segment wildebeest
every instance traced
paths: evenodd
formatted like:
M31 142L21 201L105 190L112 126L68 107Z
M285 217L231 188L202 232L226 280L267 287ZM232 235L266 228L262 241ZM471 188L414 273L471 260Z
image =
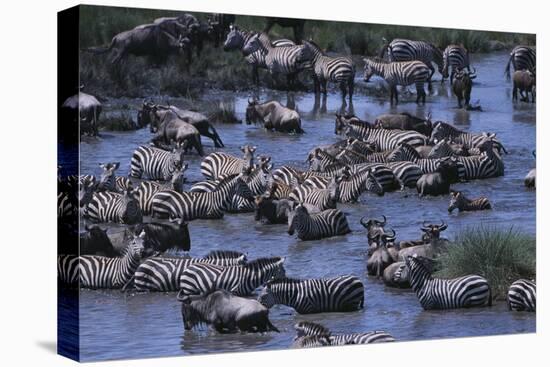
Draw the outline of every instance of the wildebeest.
M451 191L451 199L449 204L448 211L451 212L455 209L459 209L459 212L465 211L469 211L486 210L491 209L491 205L487 197L481 197L474 199L470 199L465 196L461 191Z
M224 145L216 130L209 121L208 117L201 113L194 111L181 109L172 105L160 105L144 101L141 110L138 111L137 117L139 126L144 126L151 123L150 112L153 107L157 107L158 110L170 110L176 114L182 120L191 124L199 131L200 135L207 137L213 140L215 147L224 147Z
M260 121L264 123L264 127L269 130L273 130L284 132L304 133L301 127L301 120L298 112L283 106L278 101L270 101L263 103L253 100L249 100L247 109L246 110L246 120L247 124Z
M110 62L113 64L118 64L129 55L140 56L148 56L157 64L164 63L169 55L177 53L185 47L186 42L183 36L175 37L157 24L147 24L138 26L133 29L122 32L114 36L108 47L92 47L85 50L97 54L110 52Z
M214 46L217 47L221 44L226 37L230 30L230 25L234 23L237 17L233 14L212 13L207 19L207 23L212 29L212 34L214 41Z
M439 160L437 168L435 172L422 175L417 182L417 190L420 196L433 195L433 196L449 194L450 188L450 184L457 181L458 172L456 158L452 157L447 157Z
M370 219L367 221L365 221L365 217L360 218L360 223L367 231L368 245L372 244L378 235L384 233L384 228L386 224L387 220L386 216L382 215L383 221L375 219Z
M74 122L80 124L80 134L87 134L91 136L96 136L98 133L98 122L102 109L102 104L92 95L80 91L79 93L66 99L62 105L62 108L78 111L78 121Z
M395 114L384 114L379 116L374 120L374 126L389 129L414 130L427 136L431 136L432 127L431 118L431 114L428 114L424 119L412 115L406 112Z
M464 107L469 109L470 105L470 99L472 87L472 81L475 77L475 68L473 73L465 69L455 71L455 78L452 84L453 93L457 98L458 108L463 108L463 101L465 102Z
M112 244L111 241L107 235L107 230L102 230L99 226L95 225L90 227L86 226L85 229L87 231L80 233L80 255L99 255L109 257L115 257L120 255L120 252L115 249Z
M376 249L372 252L367 260L367 271L369 275L374 275L378 277L378 278L382 276L385 268L389 265L394 262L393 258L389 252L386 244L395 240L395 231L392 230L392 234L383 233L379 233L375 238L370 237L368 241L375 241L376 245Z
M194 147L197 151L199 155L203 156L204 154L199 131L191 124L179 118L177 114L171 110L162 110L155 106L152 106L149 113L150 119L150 131L157 134L153 141L155 145L159 144L162 147L173 142L181 144L186 143L188 147Z
M297 44L302 41L303 37L305 20L303 19L288 18L278 17L266 17L266 25L263 31L266 35L271 29L276 24L282 27L293 27L294 39Z
M517 100L517 93L519 89L519 92L521 101L528 102L529 98L529 92L531 95L531 102L534 103L535 101L534 89L536 84L536 77L533 71L523 70L518 70L513 73L513 91L512 93L514 102ZM525 91L525 96L523 95Z
M222 289L218 289L201 295L190 296L183 302L181 311L185 330L190 330L195 326L202 323L210 325L217 331L221 333L229 333L238 331L253 332L258 332L279 331L269 320L269 310L256 300L236 296L227 291Z
M180 218L181 219L172 219L169 223L153 222L138 224L135 229L135 233L138 234L145 231L144 244L145 249L150 249L157 252L164 252L169 250L184 251L186 252L190 250L191 246L191 241L187 222Z
M448 225L444 222L442 220L440 225L434 224L426 225L425 223L422 227L424 244L414 246L400 249L397 258L401 261L405 260L407 256L417 254L417 255L431 259L435 257L445 247L448 242L446 239L439 237L441 232L447 229Z

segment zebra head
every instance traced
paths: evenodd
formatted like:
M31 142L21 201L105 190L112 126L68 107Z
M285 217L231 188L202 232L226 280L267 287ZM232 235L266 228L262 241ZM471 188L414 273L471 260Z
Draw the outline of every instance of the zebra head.
M254 154L257 149L257 146L245 145L240 147L240 149L243 153L243 159L246 163L247 164L246 168L249 170L253 168L254 158Z
M229 26L230 31L227 36L225 41L223 45L223 50L225 51L229 51L233 50L240 49L244 46L244 38L242 34L242 31L235 25L230 24L232 25Z
M81 208L85 208L90 201L91 201L97 185L94 181L86 181L82 182L78 182L78 201Z
M412 283L412 279L419 276L414 274L422 274L427 275L428 278L431 277L432 268L428 265L434 263L430 259L420 256L415 253L411 256L406 256L405 263L410 272L410 278Z
M433 239L439 239L440 237L440 233L446 230L448 226L443 220L441 220L441 224L428 224L424 222L420 230L424 232L424 235L422 237L423 241L429 242Z
M373 172L373 168L369 168L366 174L365 187L367 191L372 192L378 195L379 196L383 196L384 194L384 189L383 187L376 178Z
M166 175L164 179L171 182L172 189L176 191L181 192L183 191L183 186L186 180L185 176L184 175L185 172L188 168L188 164L186 163L182 165L176 165L176 167L175 171L173 171L171 175Z
M145 253L145 249L144 242L146 236L146 232L143 230L137 235L134 234L132 238L127 247L127 254L136 259L141 259L144 255L148 256L153 253Z
M289 235L293 235L296 229L297 224L302 222L304 218L305 217L309 217L309 214L307 208L301 203L297 205L292 210L288 212L288 231L287 231Z
M331 335L331 331L323 325L312 322L306 321L300 321L293 326L296 332L295 341L302 337L314 335L322 335L329 336Z
M462 207L467 201L465 195L460 191L451 191L450 196L451 197L448 208L448 212L450 213L455 209Z
M369 245L375 242L370 239L375 238L380 234L384 233L384 228L388 219L382 214L383 221L382 221L376 219L372 219L366 220L365 216L360 219L360 223L367 231L367 236L369 240Z
M256 33L251 37L249 39L244 45L241 50L242 54L245 56L247 56L261 49L262 47L262 43L260 37L261 37L260 33Z
M363 78L365 83L368 83L372 77L372 76L377 74L378 73L377 69L377 65L378 65L385 63L383 61L378 59L372 60L367 58L363 58L364 63L365 61Z
M267 308L271 308L278 303L278 302L270 287L269 283L262 288L257 300L264 306Z
M123 211L121 216L123 224L127 224L131 225L134 224L141 223L143 219L143 215L140 207L138 199L136 198L134 190L132 186L129 186L126 191L122 197L122 209Z
M432 130L432 133L430 137L430 143L435 144L439 142L441 140L443 140L448 137L448 132L444 123L438 120Z
M115 186L115 175L116 171L120 166L120 162L115 162L111 163L100 163L99 165L102 169L98 186L98 190L103 190L114 191L116 187Z

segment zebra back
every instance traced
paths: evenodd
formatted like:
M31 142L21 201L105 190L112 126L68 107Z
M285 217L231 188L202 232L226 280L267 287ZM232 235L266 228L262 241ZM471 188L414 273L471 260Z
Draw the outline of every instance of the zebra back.
M523 279L521 279L514 282L510 287L507 294L507 301L509 309L513 311L525 311L536 312L536 285L534 281Z

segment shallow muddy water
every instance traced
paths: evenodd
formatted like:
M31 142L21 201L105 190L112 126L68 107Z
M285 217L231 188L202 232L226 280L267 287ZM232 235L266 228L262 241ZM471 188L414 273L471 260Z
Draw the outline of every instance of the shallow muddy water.
M286 348L292 343L294 332L292 325L299 320L320 321L335 332L357 332L377 329L388 331L399 340L411 340L531 332L535 331L535 314L509 313L502 302L490 308L433 312L423 311L412 291L389 289L376 279L366 277L366 237L359 220L362 216L375 217L385 214L401 240L420 237L418 228L424 220L437 222L443 218L450 226L444 234L450 238L464 226L482 223L506 226L512 225L529 233L535 233L535 192L524 189L523 178L535 164L531 151L535 148L535 105L530 103L511 103L511 83L505 80L503 73L507 55L503 53L472 55L472 62L478 73L472 94L472 102L479 100L484 112L458 110L447 81L442 87L436 74L433 95L429 96L425 107L414 104L415 96L403 97L398 107L390 107L388 97L357 94L354 99L353 109L356 115L371 122L378 114L405 111L418 115L432 114L434 119L452 122L462 129L477 132L486 131L495 132L510 154L504 156L505 173L503 177L453 185L473 197L487 195L495 208L489 211L451 215L447 213L448 197L420 199L413 190L390 193L382 197L363 194L359 204L338 205L346 214L353 233L319 241L302 242L287 234L285 225L262 225L254 221L253 214L226 214L223 220L212 221L198 220L189 224L192 241L191 256L201 256L213 249L233 249L246 252L249 259L261 256L284 256L288 276L304 278L331 276L353 273L363 278L365 285L365 309L359 312L310 315L297 315L292 309L281 306L272 309L270 317L282 333L220 335L206 329L184 332L178 303L174 293L124 294L118 291L81 291L80 305L81 351L83 360L145 357ZM313 94L303 93L289 94L265 90L260 93L260 99L278 99L282 104L294 103L302 118L303 135L291 135L266 131L259 126L241 124L227 125L217 124L216 128L226 146L223 150L240 156L239 145L250 144L258 146L257 154L269 154L276 167L286 164L302 167L308 151L317 145L332 143L339 139L334 133L334 113L342 110L340 97L337 93L330 94L326 103L316 107ZM99 140L80 144L81 172L99 174L99 162L121 161L120 175L128 173L132 151L152 138L147 128L133 132L118 133L104 132ZM238 116L243 119L249 94L219 92L206 95L204 99L234 102ZM201 180L199 165L201 157L193 155L187 159L190 166L186 176L190 182ZM203 137L206 153L214 151L213 143ZM170 99L172 104L178 105L177 99ZM111 109L118 101L110 101Z

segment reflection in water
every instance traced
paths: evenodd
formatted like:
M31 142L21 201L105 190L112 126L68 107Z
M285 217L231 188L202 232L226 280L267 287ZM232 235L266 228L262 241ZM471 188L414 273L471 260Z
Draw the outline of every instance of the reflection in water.
M463 125L469 126L471 122L470 116L470 112L465 109L461 108L455 108L455 111L453 119L454 123L458 125Z
M287 92L286 95L286 107L290 109L296 110L296 107L295 96L294 92Z

